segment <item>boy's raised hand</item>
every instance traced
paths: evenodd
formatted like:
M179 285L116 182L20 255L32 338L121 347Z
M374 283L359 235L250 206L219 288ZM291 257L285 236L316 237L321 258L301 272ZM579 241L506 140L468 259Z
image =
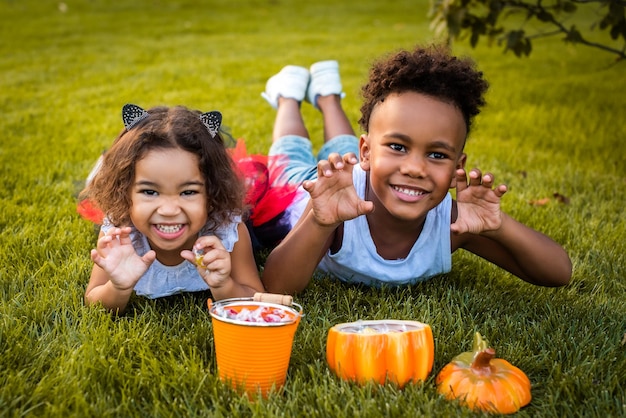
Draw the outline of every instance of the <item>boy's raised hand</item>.
M302 186L311 195L312 207L316 220L320 225L329 226L334 226L344 221L349 220L373 211L373 203L359 198L354 187L352 176L353 166L359 162L354 153L347 153L343 157L337 153L330 153L328 160L320 160L317 165L318 177L316 181L305 181Z
M96 249L91 250L91 258L93 262L106 272L114 286L120 290L125 290L133 288L138 281L156 258L156 253L152 250L148 252L142 257L137 254L132 244L130 236L131 230L130 226L121 228L113 228L98 239Z
M471 170L469 174L469 183L464 169L458 169L456 172L456 197L458 213L456 221L451 224L451 231L458 234L467 233L478 234L489 231L494 231L500 228L502 221L502 215L500 207L500 199L507 192L507 187L502 184L494 188L494 176L490 173L482 174L480 170L476 169Z

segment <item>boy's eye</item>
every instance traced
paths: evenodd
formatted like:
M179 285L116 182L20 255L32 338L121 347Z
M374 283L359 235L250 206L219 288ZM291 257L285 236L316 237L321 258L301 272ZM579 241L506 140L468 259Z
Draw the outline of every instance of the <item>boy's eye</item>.
M395 151L397 151L401 152L405 150L405 147L403 145L397 144L390 144L389 147Z
M433 153L429 153L428 155L430 158L439 159L446 159L448 156L446 154L439 152L431 152Z

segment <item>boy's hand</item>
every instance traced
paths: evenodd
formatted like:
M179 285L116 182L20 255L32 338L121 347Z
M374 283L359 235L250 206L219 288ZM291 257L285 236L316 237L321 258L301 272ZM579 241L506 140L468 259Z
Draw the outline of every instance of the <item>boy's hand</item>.
M127 290L133 288L138 281L156 258L156 252L150 251L141 257L137 254L132 244L130 237L131 227L125 227L123 228L112 228L107 234L102 236L98 239L96 249L91 251L91 258L94 263L104 270L109 277L113 285L119 290Z
M354 153L347 153L342 157L337 153L331 153L328 160L322 160L318 162L318 178L314 181L305 181L302 186L310 194L315 218L320 225L327 226L335 226L345 221L373 211L373 202L361 200L357 195L353 182L352 174L353 166L359 162Z
M500 199L506 193L507 189L506 185L501 184L494 188L494 176L489 173L482 175L480 170L476 169L471 170L469 174L469 184L465 170L460 169L456 171L457 193L456 195L458 214L456 221L451 226L452 232L459 234L466 233L479 234L485 232L498 230L502 222L502 214L500 208Z
M203 236L198 239L194 245L194 252L187 250L181 251L181 256L187 260L195 264L200 275L210 288L218 288L225 284L230 278L231 270L231 258L230 254L225 248L220 239L216 236Z

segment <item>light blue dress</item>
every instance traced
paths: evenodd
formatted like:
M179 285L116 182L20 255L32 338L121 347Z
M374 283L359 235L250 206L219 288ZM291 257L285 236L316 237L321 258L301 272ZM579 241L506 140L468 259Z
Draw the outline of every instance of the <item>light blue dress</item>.
M166 266L155 260L134 287L136 294L152 299L168 296L179 293L208 290L209 287L199 274L195 265L185 260L181 264L174 266ZM206 225L199 231L199 236L208 236L213 235L217 236L228 251L232 252L235 244L238 240L238 225L241 221L240 216L233 216L230 223L211 229ZM151 249L147 238L133 227L130 237L134 248L139 256L143 256ZM115 226L105 219L100 231L105 233Z

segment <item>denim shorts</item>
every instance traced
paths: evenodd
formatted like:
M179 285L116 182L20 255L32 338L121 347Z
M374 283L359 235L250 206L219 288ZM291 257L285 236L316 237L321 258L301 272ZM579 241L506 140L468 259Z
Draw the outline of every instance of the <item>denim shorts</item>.
M269 151L269 170L272 171L279 165L283 172L277 181L290 183L299 185L306 180L313 180L317 178L317 161L328 159L331 153L335 152L341 155L351 152L359 158L359 141L357 137L352 135L340 135L333 138L324 144L319 151L316 158L313 152L312 145L308 138L295 135L288 135L280 138L273 143Z

